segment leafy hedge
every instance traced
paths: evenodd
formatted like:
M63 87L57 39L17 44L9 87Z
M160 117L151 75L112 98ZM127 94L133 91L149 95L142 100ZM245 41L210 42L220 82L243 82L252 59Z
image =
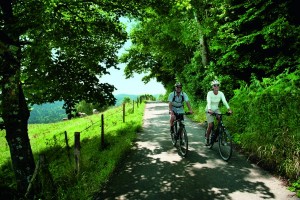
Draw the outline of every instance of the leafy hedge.
M300 131L299 124L300 114L299 110L300 106L300 71L298 67L298 70L292 73L284 73L275 78L267 78L260 81L253 78L250 86L244 86L235 91L235 95L230 102L231 107L234 108L234 115L230 118L226 119L230 130L235 134L235 140L250 157L256 159L260 164L285 176L294 180L299 179L300 171Z

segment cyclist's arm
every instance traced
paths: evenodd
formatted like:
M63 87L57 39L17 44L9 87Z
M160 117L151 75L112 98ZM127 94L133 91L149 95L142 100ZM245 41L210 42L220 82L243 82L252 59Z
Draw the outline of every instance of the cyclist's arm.
M208 92L207 95L207 109L208 113L212 114L213 112L211 109L211 99L210 92Z
M172 106L172 102L169 102L169 111L170 115L172 111L173 113Z
M188 96L186 93L183 93L185 101L190 113L191 113L192 115L193 111L190 104Z
M189 109L189 111L192 115L193 111L192 109L189 101L186 101L186 103Z
M226 107L229 113L233 113L232 112L228 103L225 97L224 93L222 93L221 98L223 103Z
M171 115L172 109L173 106L172 105L173 93L170 93L168 97L169 107L169 112Z

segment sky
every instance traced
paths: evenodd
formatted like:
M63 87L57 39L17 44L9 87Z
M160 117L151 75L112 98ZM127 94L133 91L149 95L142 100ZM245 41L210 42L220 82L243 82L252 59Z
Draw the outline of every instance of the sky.
M142 81L142 78L146 75L144 74L139 74L135 73L133 78L125 79L124 71L125 65L126 64L122 64L117 66L121 69L120 70L114 69L109 69L110 75L106 75L100 78L101 83L108 83L112 85L118 89L114 91L113 95L120 94L137 94L135 95L150 94L154 95L157 94L165 94L165 90L163 86L154 79L150 79L152 80L146 84Z
M114 91L113 95L120 94L137 94L135 95L150 94L154 95L159 94L165 94L165 90L161 83L157 83L156 79L151 79L151 81L146 84L142 81L142 78L147 74L139 74L135 73L133 78L125 79L124 71L125 67L125 63L117 65L120 70L118 70L113 68L109 69L110 75L106 75L101 77L100 80L101 83L108 83L115 86L118 89ZM118 53L119 56L126 51L124 50L130 48L131 42L127 41ZM125 19L120 20L127 24L127 32L129 32L131 27L129 21Z

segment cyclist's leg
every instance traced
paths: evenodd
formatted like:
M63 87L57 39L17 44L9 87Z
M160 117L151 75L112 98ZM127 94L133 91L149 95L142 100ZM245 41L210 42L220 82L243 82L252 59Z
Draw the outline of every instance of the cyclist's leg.
M176 118L175 114L173 113L175 112L171 112L170 117L170 132L173 133L175 132L174 127L174 122Z
M171 138L173 146L176 146L177 141L177 137L176 137L175 133L177 130L176 126L177 128L177 122L174 122L173 126L174 132L171 132L170 136L171 134Z
M205 136L206 140L206 144L208 145L209 144L209 140L212 128L213 128L214 117L210 114L206 112L206 116L208 125L207 128Z

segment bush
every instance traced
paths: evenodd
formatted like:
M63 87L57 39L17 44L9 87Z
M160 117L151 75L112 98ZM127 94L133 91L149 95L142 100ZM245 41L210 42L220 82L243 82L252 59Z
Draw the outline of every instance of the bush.
M299 177L300 167L300 130L298 125L300 116L299 110L300 106L300 101L297 100L300 98L300 70L293 73L285 73L273 79L269 78L261 81L254 79L250 86L244 86L235 91L235 97L231 99L230 104L234 111L234 115L230 118L226 118L226 124L233 133L239 136L235 137L236 141L247 154L265 167L289 178L296 181Z

